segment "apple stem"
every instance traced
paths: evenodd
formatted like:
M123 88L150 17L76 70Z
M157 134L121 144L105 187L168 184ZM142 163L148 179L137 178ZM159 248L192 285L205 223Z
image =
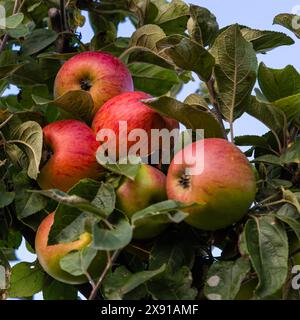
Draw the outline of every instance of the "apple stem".
M110 257L110 254L107 250L107 255L108 259L107 263L96 285L94 286L88 299L89 300L94 300L97 294L97 293L101 286L103 281L114 262L118 256L120 252L120 250L116 250Z
M211 105L212 103L214 114L216 115L217 119L221 126L224 138L224 139L228 140L228 139L224 124L221 111L218 103L214 86L214 80L212 77L210 80L206 82L206 85L210 95Z

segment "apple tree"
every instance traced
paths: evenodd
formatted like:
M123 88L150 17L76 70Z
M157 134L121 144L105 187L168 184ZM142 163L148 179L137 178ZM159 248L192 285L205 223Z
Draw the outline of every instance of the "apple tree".
M291 64L280 70L270 68L263 63L258 64L257 57L281 46L292 45L300 36L299 30L293 28L294 14L280 14L274 18L274 22L289 30L290 34L265 30L260 30L237 24L220 28L214 14L205 8L187 4L180 0L94 0L50 0L44 1L22 0L8 0L0 2L2 13L0 31L0 299L14 298L29 299L41 291L45 300L64 299L77 299L79 293L89 299L175 299L179 300L288 299L299 299L299 287L294 283L295 267L300 259L300 142L299 138L300 90L300 74ZM57 121L69 120L80 121L91 128L91 111L95 105L86 83L80 90L71 90L58 96L54 94L55 78L62 65L78 54L89 51L105 53L115 56L127 66L132 77L135 90L144 92L155 98L143 102L162 116L176 120L189 130L204 129L205 139L219 138L241 147L251 164L256 180L255 199L242 219L221 229L203 230L187 224L188 206L182 202L161 197L165 192L144 164L103 164L99 158L93 159L102 165L102 174L84 177L70 188L40 188L38 181L40 172L50 156L45 147L46 138L42 128ZM88 245L72 246L65 250L63 257L55 258L60 271L68 275L67 279L84 279L84 281L60 281L45 268L41 258L32 263L17 260L15 253L24 239L28 251L35 253L37 249L35 239L39 226L54 211L55 215L52 226L48 225L48 234L43 236L45 246L63 246L83 239L81 235L86 234ZM120 205L119 184L126 179L127 184L145 180L148 176L153 179L149 188L139 189L139 198L147 197L152 190L160 195L142 208L134 208L129 217L124 214L127 204L135 201L136 190ZM267 134L236 136L234 132L235 121L246 113L262 122L268 129ZM180 101L175 98L184 85L194 80L200 81L199 89ZM118 30L125 20L131 22L135 29L131 37L118 37ZM89 22L94 33L88 43L83 42L79 29ZM152 232L152 237L145 239L136 239L135 230L143 228L143 233ZM100 253L103 261L92 268L98 269L94 276L91 269ZM168 173L168 165L155 167L159 174ZM79 138L72 143L81 150ZM224 215L232 216L236 213L225 210ZM13 85L18 89L8 91ZM64 170L70 175L67 165Z

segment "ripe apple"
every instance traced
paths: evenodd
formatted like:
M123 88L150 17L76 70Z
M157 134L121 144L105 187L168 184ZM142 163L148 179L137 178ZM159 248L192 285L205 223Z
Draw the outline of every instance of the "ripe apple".
M124 92L133 91L133 81L129 71L122 61L115 57L107 53L101 52L83 52L73 57L63 64L56 77L54 87L54 94L56 98L72 90L82 90L87 91L91 94L94 104L93 114L109 99Z
M167 199L166 190L166 176L159 170L149 165L141 164L140 168L134 180L124 177L116 191L116 207L127 215L130 219L134 213L144 209L152 204L163 201ZM155 237L159 234L166 228L166 224L162 224L154 219L146 225L138 226L134 231L134 239L143 239Z
M72 251L79 251L90 245L92 239L90 234L86 232L82 234L78 240L72 242L55 244L56 245L48 245L48 238L52 224L54 223L54 211L43 220L38 229L36 235L35 244L36 254L41 265L46 272L55 279L62 282L70 284L79 284L88 282L87 276L75 276L65 271L61 268L59 263L62 258ZM88 269L89 274L94 278L97 278L101 273L106 263L106 256L104 252L99 252Z
M241 219L246 213L255 197L256 189L256 183L254 174L250 164L242 152L234 145L223 139L214 138L211 138L200 141L194 142L176 154L169 168L167 176L167 190L168 198L176 200L186 204L202 203L201 206L185 209L189 214L185 221L189 224L200 229L207 230L215 230L227 227ZM203 171L199 170L203 164Z
M62 120L47 125L43 129L45 150L43 155L46 155L46 163L42 167L39 175L37 181L39 185L42 189L47 189L56 188L66 192L81 179L86 178L90 178L97 179L103 170L96 160L96 152L99 145L93 132L85 123L75 120Z
M115 97L106 102L100 110L96 114L92 124L92 128L97 135L100 129L107 129L114 133L116 137L116 141L111 137L104 141L106 143L109 150L114 150L110 153L117 159L122 158L128 155L131 147L136 143L138 139L133 141L129 138L129 134L133 132L134 129L142 129L145 133L148 140L143 145L142 150L139 150L139 156L146 156L158 150L159 148L159 144L151 146L151 129L166 129L171 130L179 127L178 122L172 119L166 118L143 103L139 100L151 98L148 94L141 92L128 92ZM125 123L127 127L126 130L120 129L120 122ZM119 148L127 144L127 151L121 151Z

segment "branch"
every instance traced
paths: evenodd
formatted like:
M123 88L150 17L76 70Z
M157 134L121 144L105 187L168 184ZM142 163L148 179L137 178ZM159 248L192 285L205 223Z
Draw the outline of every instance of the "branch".
M214 114L216 115L217 119L220 124L221 125L224 138L224 139L228 140L227 134L225 128L222 116L219 105L217 99L216 93L214 87L214 80L212 77L207 83L206 81L206 85L210 95L211 105L212 103Z
M115 260L119 254L120 252L120 250L118 250L114 252L112 256L111 257L108 251L107 255L108 253L108 261L105 268L102 273L97 283L93 288L88 300L94 300L96 296L98 291L100 288L105 277L112 266Z

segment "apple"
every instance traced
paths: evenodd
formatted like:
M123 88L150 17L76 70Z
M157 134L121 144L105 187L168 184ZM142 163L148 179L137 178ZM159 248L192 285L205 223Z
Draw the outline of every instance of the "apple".
M38 176L37 181L41 189L50 189L55 188L66 192L81 179L86 178L91 178L96 179L100 176L104 169L96 162L96 152L99 146L94 133L85 123L75 120L61 120L47 125L43 128L44 142L45 149L43 153L45 158Z
M65 271L61 268L59 263L62 258L71 252L81 250L90 245L92 238L91 234L86 232L82 234L78 240L72 242L55 244L56 245L48 245L48 238L52 224L54 223L54 212L52 212L41 223L37 231L35 241L35 249L39 262L44 270L55 279L62 282L70 284L79 284L88 282L87 276L75 276ZM106 263L106 256L104 252L99 252L92 262L88 270L89 274L94 278L96 278L100 275L104 268Z
M166 176L159 170L147 164L141 164L138 172L134 180L124 177L116 191L116 208L123 212L129 219L138 211L142 210L155 203L163 201L167 199L166 190ZM154 219L146 225L141 225L134 229L133 237L136 239L146 239L154 237L161 233L166 228L166 224L162 224Z
M210 138L192 143L175 155L169 168L167 176L167 190L168 198L180 201L185 204L201 203L200 206L192 207L185 210L190 214L185 220L190 225L203 230L215 230L224 228L240 220L246 213L251 204L254 200L256 191L256 183L255 176L249 162L242 152L233 144L223 139L215 138Z
M107 101L111 98L124 92L133 91L133 81L130 72L121 60L107 53L101 52L84 52L74 56L63 64L56 77L54 85L54 96L57 97L61 96L69 91L76 90L83 90L88 92L91 94L94 104L93 115Z
M96 114L92 123L92 128L97 135L100 129L112 130L110 131L116 135L116 141L111 137L104 141L107 145L107 149L112 150L111 155L117 159L127 156L132 146L138 142L134 139L130 140L128 135L135 129L142 129L145 133L148 141L142 143L143 145L142 150L139 150L137 155L146 156L158 150L159 144L151 146L151 129L166 129L170 131L175 128L179 128L178 122L163 116L149 107L139 100L152 98L149 95L143 92L128 92L115 97L106 102L100 110ZM126 131L120 127L120 121L126 124ZM127 150L121 152L120 147L126 145L127 143Z

